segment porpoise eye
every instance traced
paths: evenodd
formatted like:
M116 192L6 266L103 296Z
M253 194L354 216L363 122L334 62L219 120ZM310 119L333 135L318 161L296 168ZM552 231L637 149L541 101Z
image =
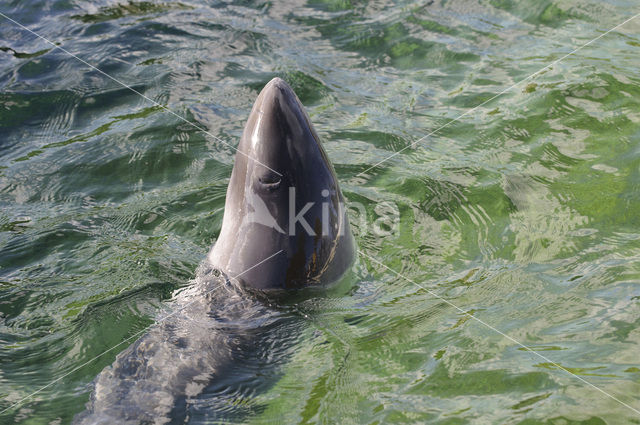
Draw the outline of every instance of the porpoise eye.
M276 190L280 186L281 182L281 176L274 173L269 173L269 174L262 176L258 178L260 185L264 188L271 191Z

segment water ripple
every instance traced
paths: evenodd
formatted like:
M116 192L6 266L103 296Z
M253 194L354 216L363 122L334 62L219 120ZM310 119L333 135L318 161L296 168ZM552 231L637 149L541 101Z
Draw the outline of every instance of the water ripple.
M228 378L188 400L189 423L229 422L426 423L621 423L635 420L634 414L471 319L472 314L631 405L638 405L639 211L638 206L640 105L637 22L630 23L453 123L447 123L633 15L635 4L625 0L602 2L467 0L405 2L320 0L286 2L47 1L8 2L3 12L233 146L259 89L275 75L287 79L306 106L340 178L359 249L460 307L467 315L363 257L349 277L330 293L291 302L310 317L306 321L283 305L280 317L235 366ZM187 286L219 231L235 151L7 21L0 28L0 315L0 410L147 326L177 289ZM109 354L9 412L0 420L17 422L66 423L84 407L92 379L114 359ZM390 210L399 212L399 227L390 236L373 233L374 220Z

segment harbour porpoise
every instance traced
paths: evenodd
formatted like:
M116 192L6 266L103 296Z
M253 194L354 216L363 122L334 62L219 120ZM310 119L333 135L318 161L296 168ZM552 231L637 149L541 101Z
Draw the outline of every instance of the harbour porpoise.
M188 403L223 376L249 347L260 347L259 339L282 318L282 313L265 301L272 294L284 295L310 286L323 287L339 279L349 268L354 260L355 248L336 175L303 106L289 85L281 78L274 78L264 87L254 104L238 146L233 169L228 187L220 236L196 274L193 284L177 294L167 307L170 312L151 326L146 334L117 356L114 362L97 376L86 410L75 417L75 424L166 424L185 417Z
M258 97L244 129L228 188L221 233L209 256L210 263L233 276L245 271L242 278L249 286L259 289L292 289L336 280L353 260L354 247L341 192L333 169L303 106L289 85L280 78L274 78L264 88ZM284 254L247 271L250 267L281 249Z

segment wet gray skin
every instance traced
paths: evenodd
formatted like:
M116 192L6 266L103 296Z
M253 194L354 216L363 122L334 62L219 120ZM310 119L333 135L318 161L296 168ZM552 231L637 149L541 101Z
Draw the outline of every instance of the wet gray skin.
M146 334L117 356L113 364L105 369L95 378L93 391L84 411L75 416L73 423L85 425L123 425L184 423L186 417L203 417L216 422L242 421L242 416L248 414L235 402L275 383L266 381L264 377L273 376L277 378L278 371L295 347L303 321L285 308L276 308L248 294L204 264L200 269L194 283L176 296L163 315L171 314L169 318L152 326ZM206 407L203 412L196 401L205 393Z
M244 129L228 189L221 234L209 256L210 262L231 276L242 274L241 278L248 286L259 289L284 289L297 288L334 281L345 272L353 260L354 246L344 206L344 201L332 167L304 108L291 88L281 78L275 78L267 84L258 97ZM251 267L281 250L280 254L256 267Z
M237 376L226 384L225 376L230 370L257 371L255 375L265 376L270 366L275 368L294 349L299 327L304 325L299 318L264 302L273 294L290 294L299 288L316 287L336 280L348 269L354 258L354 244L342 203L343 199L332 168L303 107L291 88L281 79L277 78L268 83L257 98L244 130L228 189L221 234L207 259L199 269L193 284L175 296L162 316L171 315L154 326L141 338L117 356L115 362L99 374L85 411L75 417L75 424L170 424L194 414L189 402L218 384L221 394L233 394L235 390L227 385L234 385L255 390L256 381L239 382ZM206 415L208 419L230 419L223 414L219 415L210 408ZM227 399L220 407L221 411L233 403ZM290 198L291 188L295 188L295 198ZM260 364L267 358L271 364Z

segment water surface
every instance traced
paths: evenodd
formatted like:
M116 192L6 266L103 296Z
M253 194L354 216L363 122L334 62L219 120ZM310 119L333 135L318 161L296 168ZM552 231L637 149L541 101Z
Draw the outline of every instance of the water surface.
M640 409L640 66L640 17L477 109L468 111L639 12L635 1L486 0L233 2L3 1L0 11L176 114L207 130L207 134L0 16L0 410L57 379L62 379L0 416L0 423L67 424L88 400L91 381L127 344L65 376L69 372L150 324L174 291L188 285L219 231L236 142L258 91L275 75L287 79L306 106L340 178L360 250L404 275L403 279L363 255L354 269L350 292L299 301L298 308L311 317L296 339L273 349L287 360L261 359L271 367L235 370L235 385L214 387L190 403L188 423L234 422L253 423L555 423L640 423L640 415L559 368L564 368L633 408ZM412 280L549 359L545 361L415 285ZM375 234L373 223L390 211L399 213L399 222L385 238ZM427 138L422 137L464 114L460 119ZM373 165L404 148L401 153L370 170Z

